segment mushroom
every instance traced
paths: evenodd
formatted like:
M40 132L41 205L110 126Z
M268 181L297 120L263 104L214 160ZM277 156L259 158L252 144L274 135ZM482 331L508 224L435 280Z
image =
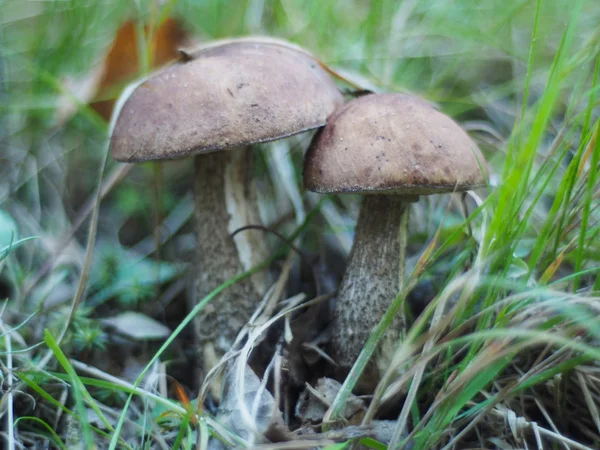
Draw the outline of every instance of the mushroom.
M111 139L111 151L114 159L127 162L168 159L195 155L195 211L197 238L197 264L195 268L194 304L215 288L266 259L268 250L261 233L256 231L241 233L232 238L231 233L242 226L260 223L255 186L253 181L251 144L279 139L324 125L328 116L343 102L343 97L328 74L308 52L283 41L259 38L220 41L193 53L182 53L181 60L153 75L136 87L121 109ZM245 325L268 286L268 276L263 271L230 287L211 302L194 320L205 371L229 349L241 328Z
M396 296L404 279L408 209L411 202L417 201L419 195L469 190L484 185L486 175L485 162L475 143L453 120L422 100L413 96L393 93L362 96L349 102L338 110L329 118L326 126L316 134L305 158L304 183L307 189L320 193L356 193L364 195L347 268L339 290L332 327L332 354L343 371L350 370L368 337ZM364 378L377 377L386 366L406 325L405 315L400 313L375 354L375 364L371 366Z

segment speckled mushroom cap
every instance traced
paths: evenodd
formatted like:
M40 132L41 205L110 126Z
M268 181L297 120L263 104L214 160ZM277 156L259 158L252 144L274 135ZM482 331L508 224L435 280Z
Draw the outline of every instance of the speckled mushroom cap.
M368 95L352 100L338 110L329 118L326 126L314 138L305 158L304 183L308 190L323 193L382 193L406 195L420 195L453 191L463 191L484 185L487 172L485 160L474 142L454 121L421 99L409 95L391 93Z
M111 154L116 160L131 162L158 159L167 159L278 139L324 125L328 116L343 102L343 97L328 74L310 54L299 48L281 41L263 38L230 40L208 46L155 74L136 87L121 109L111 137Z

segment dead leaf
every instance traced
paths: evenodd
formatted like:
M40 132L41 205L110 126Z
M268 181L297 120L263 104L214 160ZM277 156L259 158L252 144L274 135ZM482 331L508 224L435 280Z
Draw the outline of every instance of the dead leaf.
M230 364L224 377L223 384L222 401L217 413L217 421L230 431L245 440L250 440L255 436L264 435L271 427L284 427L283 416L270 392L261 386L261 381L251 368L246 366L244 373L244 379L240 381L244 384L244 398L239 398L238 394L239 390L236 384L236 364ZM219 450L227 448L219 439L210 439L208 450ZM252 422L248 424L248 418L244 416L240 407L243 403L252 416Z
M115 101L124 85L139 75L139 59L137 43L136 26L135 21L126 21L119 30L107 55L104 63L105 69L101 78L95 100L91 105L102 117L109 120ZM151 57L150 68L159 67L178 57L178 48L186 44L187 36L180 22L169 17L159 27L151 37L148 50ZM150 32L149 27L145 26L145 33Z
M59 125L70 119L77 111L81 104L91 103L91 107L99 113L104 119L109 120L116 99L127 83L140 76L136 23L132 21L126 21L119 29L109 49L98 58L98 62L85 74L76 76L67 76L61 81L65 92L58 100L55 118ZM153 33L149 38L148 51L151 58L150 68L155 68L164 65L170 61L177 59L179 46L188 45L188 36L180 22L172 18L167 18ZM145 26L145 34L151 32L150 27Z
M321 423L326 412L330 407L341 387L340 383L332 379L323 377L319 379L315 388L307 384L306 389L301 394L296 407L296 417L304 421L310 421L314 423ZM349 419L360 411L366 411L364 403L361 399L351 394L348 400L344 412L344 418Z
M171 334L171 330L167 327L159 322L141 313L128 311L111 318L104 319L103 322L112 327L118 332L132 339L140 341L147 340L154 340L165 339Z

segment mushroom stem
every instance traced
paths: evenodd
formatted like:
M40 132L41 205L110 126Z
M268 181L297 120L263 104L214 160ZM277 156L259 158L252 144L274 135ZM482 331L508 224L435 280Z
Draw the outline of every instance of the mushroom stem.
M195 159L195 210L197 245L197 252L194 282L194 304L199 301L224 282L264 261L268 256L268 249L262 231L246 231L231 238L231 233L242 226L261 224L252 169L253 156L250 147L240 149L197 155ZM269 276L264 270L231 286L218 296L197 315L194 322L202 356L203 369L207 371L230 349L238 333L248 321L268 287Z
M365 195L363 201L355 231L355 237L345 274L340 287L334 314L332 340L333 354L344 373L351 368L361 351L365 342L384 314L399 291L400 282L403 282L406 250L406 218L409 205L403 197L388 195ZM389 346L397 342L405 325L405 314L401 312L386 333L386 343L381 343L370 368L363 377L363 385L372 383L377 376L376 367L381 364L378 361Z
M410 205L405 203L404 206L404 211L401 217L401 220L399 228L399 234L398 238L399 242L399 257L400 265L399 269L398 288L399 292L402 288L406 279L406 265L407 249L408 227L408 222L410 210Z

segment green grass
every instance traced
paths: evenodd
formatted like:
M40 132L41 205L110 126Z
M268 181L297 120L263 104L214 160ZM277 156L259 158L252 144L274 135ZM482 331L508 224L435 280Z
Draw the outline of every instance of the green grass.
M485 154L492 176L489 189L465 200L470 216L446 196L434 196L413 206L409 237L412 273L367 343L329 410L319 436L323 448L347 448L354 440L331 434L346 421L340 415L378 343L414 288L431 282L436 293L396 349L392 364L370 399L362 425L380 417L396 401L391 447L420 449L480 447L539 448L535 430L546 448L596 448L600 447L599 309L600 301L600 138L600 11L595 0L426 1L246 0L238 2L175 0L165 2L67 1L31 2L0 0L0 292L3 297L0 348L4 381L0 412L14 420L12 430L3 422L7 446L46 444L62 449L74 444L73 429L84 448L189 448L212 437L243 446L249 443L229 431L210 410L196 406L193 376L179 380L181 360L191 357L188 323L221 291L251 273L241 274L213 292L188 313L185 309L186 269L193 258L192 215L182 210L190 196L192 169L181 163L140 165L129 172L107 155L108 124L78 96L69 81L84 79L100 59L124 19L135 19L141 74L148 73L151 56L144 27L172 15L181 19L191 35L202 41L248 34L277 36L298 43L356 83L385 91L409 91L432 100L469 130ZM345 252L357 211L358 198L318 198L303 191L301 184L302 149L309 139L300 137L285 142L285 153L256 152L267 222L309 254ZM134 308L167 324L175 331L163 343L120 342L102 320ZM163 371L189 388L190 401L161 390L157 374ZM277 241L280 251L262 266L278 268L289 249ZM57 113L66 100L76 104L66 122ZM365 437L361 442L371 448L386 448L381 442ZM284 169L287 183L273 174Z

